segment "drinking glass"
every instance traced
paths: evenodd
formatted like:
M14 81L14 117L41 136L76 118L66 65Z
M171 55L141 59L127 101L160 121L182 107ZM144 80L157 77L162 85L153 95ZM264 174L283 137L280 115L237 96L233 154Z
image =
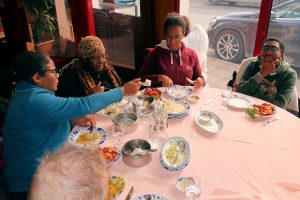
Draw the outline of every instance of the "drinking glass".
M120 148L122 144L121 139L120 141L120 136L124 135L125 131L124 133L124 123L120 123L122 122L118 123L113 123L112 126L112 133L113 137L117 139L117 141L114 146L120 149Z
M135 110L137 115L142 115L146 113L146 106L142 105L136 105L136 106Z
M200 195L201 194L201 190L200 186L201 182L199 178L195 176L190 177L192 180L188 186L187 184L185 188L184 188L186 199L187 200L193 200L197 199Z
M150 143L153 149L159 149L162 145L163 142L168 138L167 131L168 123L167 125L168 114L164 112L160 111L156 111L150 115L151 117L150 123L148 129L148 140Z

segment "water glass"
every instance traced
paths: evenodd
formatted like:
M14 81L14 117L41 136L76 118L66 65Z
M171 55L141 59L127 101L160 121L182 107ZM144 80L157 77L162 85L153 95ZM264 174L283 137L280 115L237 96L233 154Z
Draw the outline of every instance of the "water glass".
M160 110L160 111L153 112L151 115L151 123L154 124L161 126L165 126L165 128L167 128L168 124L168 114L165 112ZM166 129L164 130L166 131Z
M148 129L148 141L151 145L151 148L154 149L160 149L162 146L163 142L167 139L168 139L168 136L166 132L166 127L165 125L149 124Z
M190 178L192 179L192 180L190 184L186 186L184 190L185 192L186 200L193 200L197 199L200 195L201 194L201 190L200 186L201 182L199 178L194 176Z
M142 115L146 113L146 106L142 105L136 105L135 110L136 114L138 115Z
M112 133L113 137L117 139L117 141L115 145L114 146L118 148L120 148L122 144L122 143L119 137L123 135L124 135L125 131L124 130L124 123L113 123L112 126Z

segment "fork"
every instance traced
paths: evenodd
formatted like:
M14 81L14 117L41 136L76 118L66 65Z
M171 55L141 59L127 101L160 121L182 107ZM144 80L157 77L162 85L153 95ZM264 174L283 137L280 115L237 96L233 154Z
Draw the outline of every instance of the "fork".
M93 128L94 130L92 123L89 128L89 134L92 134Z
M276 117L265 122L263 124L267 126L268 125L272 122L276 121L280 119L280 116L276 116Z

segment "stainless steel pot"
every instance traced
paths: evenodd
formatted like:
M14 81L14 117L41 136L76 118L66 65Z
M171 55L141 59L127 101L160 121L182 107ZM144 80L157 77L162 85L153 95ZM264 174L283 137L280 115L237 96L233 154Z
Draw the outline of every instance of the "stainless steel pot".
M147 95L141 95L136 97L140 100L143 100L144 104L144 105L146 108L146 112L148 112L152 110L153 109L152 105L153 105L155 100L153 96ZM134 112L136 112L136 105L132 102Z
M122 148L122 158L125 164L129 166L135 167L139 167L143 166L147 164L152 160L152 156L151 152L155 151L157 150L152 150L151 147L150 143L145 140L139 139L136 139L126 142Z
M130 133L136 130L138 126L137 121L137 115L133 114L135 113L130 113L124 112L126 113L121 113L117 115L112 119L113 123L119 124L122 123L124 124L124 133Z

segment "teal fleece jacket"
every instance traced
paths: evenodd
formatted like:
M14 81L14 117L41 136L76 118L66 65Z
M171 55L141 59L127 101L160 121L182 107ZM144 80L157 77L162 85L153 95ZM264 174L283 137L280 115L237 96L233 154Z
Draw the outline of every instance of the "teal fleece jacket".
M297 75L296 71L292 69L288 63L282 60L276 70L276 73L272 75L269 75L264 78L260 75L261 65L261 61L259 57L258 60L250 63L246 69L238 85L237 91L241 93L249 95L266 101L285 109L289 103L291 99L296 83Z
M113 103L121 100L123 95L121 89L117 88L104 93L96 94L80 98L63 98L55 96L53 92L25 82L20 81L16 86L16 90L9 106L3 129L3 140L4 148L3 152L4 162L4 166L3 175L10 192L16 192L29 191L32 178L39 163L44 154L55 150L63 143L67 140L70 129L69 121L87 114L96 112Z

